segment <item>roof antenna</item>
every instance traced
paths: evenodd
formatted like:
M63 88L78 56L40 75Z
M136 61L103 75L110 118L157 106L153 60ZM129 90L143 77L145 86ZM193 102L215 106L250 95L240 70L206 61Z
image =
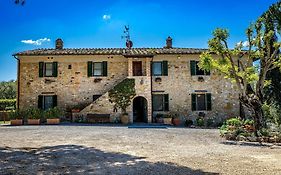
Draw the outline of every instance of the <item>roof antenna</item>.
M120 37L123 38L121 39L126 38L126 46L129 50L130 49L133 47L133 43L130 38L129 27L129 25L126 26L125 24L125 28L124 33L125 35Z

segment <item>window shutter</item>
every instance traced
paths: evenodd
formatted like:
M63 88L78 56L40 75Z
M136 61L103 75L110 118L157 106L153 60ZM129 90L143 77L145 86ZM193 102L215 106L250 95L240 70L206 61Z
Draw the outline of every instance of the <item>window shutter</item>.
M56 107L57 105L57 95L53 95L53 107Z
M88 71L88 77L92 77L93 73L93 68L92 70L93 62L92 61L88 61L88 67L87 65Z
M57 77L58 75L58 62L53 62L53 77Z
M38 109L43 109L43 97L44 96L40 95L38 97Z
M163 61L163 70L162 75L167 76L168 76L168 61Z
M169 111L169 94L164 94L164 111Z
M192 100L191 98L192 104L192 111L196 111L196 94L191 94Z
M192 60L190 62L190 69L192 77L194 75L196 75L196 61Z
M103 61L103 76L107 76L107 61Z
M206 95L207 99L207 109L208 111L212 110L212 106L211 93L207 93Z
M39 62L39 77L43 77L44 73L44 62Z

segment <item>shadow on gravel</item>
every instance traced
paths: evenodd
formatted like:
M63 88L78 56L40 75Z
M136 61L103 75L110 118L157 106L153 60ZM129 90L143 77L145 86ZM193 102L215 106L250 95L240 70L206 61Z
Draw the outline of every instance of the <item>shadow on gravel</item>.
M266 143L252 142L246 142L230 141L224 141L220 143L223 143L221 144L228 145L235 145L242 146L257 147L264 147L264 148L268 147L272 148L272 146L276 146L276 148L280 148L281 148L280 145L281 147L281 144Z
M144 157L139 157L121 153L105 152L94 148L75 145L60 145L58 146L35 148L22 148L18 149L12 148L0 148L0 174L139 174L143 175L147 174L151 174L155 175L160 174L198 174L219 174L217 173L210 173L199 170L194 170L190 168L181 166L167 162L158 162L154 163L146 161Z

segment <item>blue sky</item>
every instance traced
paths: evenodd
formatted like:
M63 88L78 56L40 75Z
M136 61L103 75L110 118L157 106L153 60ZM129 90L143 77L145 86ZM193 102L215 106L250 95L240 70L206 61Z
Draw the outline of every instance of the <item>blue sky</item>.
M230 32L230 46L234 46L238 41L245 40L245 30L251 22L255 21L260 14L266 10L269 6L277 0L198 0L148 0L106 0L27 0L24 6L15 5L13 0L0 0L0 37L1 41L0 46L0 81L6 80L16 79L16 60L11 56L14 52L39 48L53 48L55 39L61 37L64 41L64 46L69 48L92 47L124 47L125 41L120 38L123 32L124 25L130 25L131 38L134 43L134 47L163 47L165 44L165 39L170 35L173 39L173 43L174 47L182 47L205 48L213 30L218 27L227 28Z

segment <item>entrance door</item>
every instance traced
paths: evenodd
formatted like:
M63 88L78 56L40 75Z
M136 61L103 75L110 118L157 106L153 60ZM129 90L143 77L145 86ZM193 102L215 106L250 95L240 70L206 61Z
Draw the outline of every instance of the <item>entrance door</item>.
M142 62L140 61L133 61L133 76L142 76Z
M141 96L137 97L133 100L133 120L134 118L133 122L147 122L147 100L143 97L139 97Z

